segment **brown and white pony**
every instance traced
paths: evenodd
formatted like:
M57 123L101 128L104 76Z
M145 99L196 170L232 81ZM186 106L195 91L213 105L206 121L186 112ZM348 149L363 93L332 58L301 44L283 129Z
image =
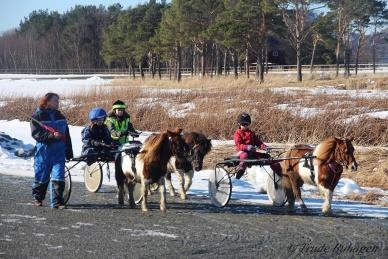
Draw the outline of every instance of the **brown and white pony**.
M135 181L141 184L141 193L142 197L141 206L143 211L148 211L147 204L147 196L150 183L157 183L159 188L161 197L160 202L160 209L162 212L166 212L165 181L165 176L167 169L167 164L171 157L173 155L184 152L184 147L185 145L181 137L181 133L182 129L177 129L173 131L166 130L168 131L158 134L152 135L148 138L146 140L135 160L135 172L132 167L132 159L127 155L122 157L122 170L127 179L127 184L129 195L130 206L134 207L133 191L134 183ZM119 190L119 195L124 195L124 186L118 186ZM123 199L123 197L119 197L119 200Z
M211 140L206 138L204 134L196 132L187 132L189 133L184 133L182 137L186 145L186 153L172 156L168 164L168 170L166 176L167 185L171 196L175 196L175 191L173 186L171 182L171 174L176 173L178 180L179 185L178 187L178 191L182 200L185 200L187 196L186 194L190 187L191 186L194 173L194 170L198 171L202 170L204 157L210 152L211 148Z
M283 185L285 189L288 200L290 210L294 209L295 199L299 199L303 202L301 206L304 211L308 211L302 199L300 188L305 183L317 186L319 191L324 197L324 202L322 208L322 212L326 215L331 214L331 204L333 192L340 178L343 171L343 167L347 167L351 166L352 171L356 171L358 166L354 154L354 148L351 142L353 138L347 138L329 137L319 144L315 149L307 145L296 145L285 153L282 157L297 157L306 156L310 154L316 158L308 159L295 159L282 161L281 164L283 175Z

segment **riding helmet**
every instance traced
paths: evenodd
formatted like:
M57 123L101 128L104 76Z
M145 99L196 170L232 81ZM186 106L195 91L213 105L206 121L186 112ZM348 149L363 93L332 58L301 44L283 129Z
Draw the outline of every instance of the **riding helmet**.
M112 107L113 111L115 109L124 109L126 108L126 104L122 101L120 100L118 100L114 102Z
M249 114L245 112L244 112L240 114L239 114L237 118L237 123L239 124L243 124L243 123L247 124L251 124L251 118Z
M98 107L94 108L89 112L89 118L92 122L92 120L104 119L107 115L106 111L102 108Z

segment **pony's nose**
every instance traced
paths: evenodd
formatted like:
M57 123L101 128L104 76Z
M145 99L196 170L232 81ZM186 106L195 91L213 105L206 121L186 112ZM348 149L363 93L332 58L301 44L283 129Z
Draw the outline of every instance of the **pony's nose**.
M357 171L358 166L356 162L353 162L351 166L351 170L353 171Z
M199 171L203 168L200 166L196 166L195 169L195 171Z

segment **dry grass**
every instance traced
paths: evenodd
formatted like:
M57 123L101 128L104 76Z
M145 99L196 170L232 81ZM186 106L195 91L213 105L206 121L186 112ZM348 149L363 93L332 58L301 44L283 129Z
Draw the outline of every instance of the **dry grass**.
M357 172L346 172L342 175L345 177L350 178L357 182L361 186L373 187L377 187L385 189L388 189L388 150L381 148L372 148L374 149L360 150L356 149L356 157L359 167Z
M226 88L260 88L283 87L314 87L324 85L328 85L340 88L341 89L379 89L388 90L388 74L379 74L373 75L367 74L353 75L349 78L337 77L332 73L314 73L311 75L306 72L302 82L297 82L295 74L280 74L272 73L265 76L265 82L261 84L256 80L252 73L249 79L248 79L243 75L236 79L232 76L228 76L212 77L208 76L204 78L196 77L183 77L181 83L167 78L157 79L147 78L144 80L137 78L134 80L130 79L116 79L113 85L128 87L143 87L143 86L159 88L172 88L195 89Z
M217 80L213 79L187 79L176 89L176 83L165 80L127 80L120 84L111 87L97 88L93 91L82 92L72 96L67 96L61 103L61 108L72 125L85 125L88 121L88 112L92 107L99 106L109 110L115 100L120 99L126 102L135 127L141 130L161 131L167 128L181 127L187 130L194 130L201 131L212 139L231 139L236 126L235 118L241 111L249 111L253 119L252 129L261 134L264 141L269 142L294 143L317 143L329 136L335 135L339 136L350 135L354 136L356 144L365 145L388 145L388 127L387 120L365 117L360 118L356 121L348 123L343 122L349 117L372 111L386 110L388 106L388 98L373 98L352 97L345 94L339 95L312 94L302 91L278 92L252 87L254 80L249 81L242 79L235 80L221 78ZM27 114L31 114L36 108L37 98L12 98L7 100L9 105L0 107L0 119L15 119L28 120ZM304 108L315 109L319 111L318 115L302 116ZM274 77L274 82L279 85L278 79ZM168 85L172 88L163 88L163 84ZM225 86L219 88L220 83ZM130 85L124 86L124 82ZM187 108L188 103L191 107Z
M343 197L346 199L368 203L376 204L381 206L388 207L388 202L382 201L384 200L380 199L384 197L384 195L373 192L369 192L365 194L350 194Z

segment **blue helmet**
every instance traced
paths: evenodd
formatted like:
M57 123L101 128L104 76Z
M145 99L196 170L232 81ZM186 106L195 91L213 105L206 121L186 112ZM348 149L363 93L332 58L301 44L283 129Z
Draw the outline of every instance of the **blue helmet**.
M97 108L93 108L89 113L89 118L92 122L92 120L104 119L107 115L107 114L105 110L99 107L95 107Z

